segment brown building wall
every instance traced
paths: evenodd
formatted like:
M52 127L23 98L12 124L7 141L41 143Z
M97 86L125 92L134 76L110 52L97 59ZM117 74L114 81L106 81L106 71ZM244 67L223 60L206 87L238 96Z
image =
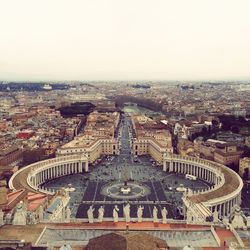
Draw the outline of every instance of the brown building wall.
M7 154L3 156L2 157L0 160L0 165L2 166L6 166L11 164L17 161L22 161L23 157L23 150L19 149L16 150Z

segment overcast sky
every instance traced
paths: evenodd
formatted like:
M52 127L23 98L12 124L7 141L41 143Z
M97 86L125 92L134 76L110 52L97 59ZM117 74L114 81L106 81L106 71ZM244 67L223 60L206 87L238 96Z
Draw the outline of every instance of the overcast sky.
M250 79L250 0L87 0L0 0L0 80L144 80L175 80L226 79Z

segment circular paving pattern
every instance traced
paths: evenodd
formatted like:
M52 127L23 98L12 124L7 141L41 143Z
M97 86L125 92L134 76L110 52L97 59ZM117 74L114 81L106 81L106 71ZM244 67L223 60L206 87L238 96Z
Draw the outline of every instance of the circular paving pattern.
M131 190L129 193L122 193L121 190L124 186L124 183L118 182L114 182L116 183L111 183L103 187L101 191L101 194L105 196L108 196L114 199L123 199L121 200L128 199L135 199L146 196L150 194L150 189L148 186L137 183L132 182L128 182L127 185Z

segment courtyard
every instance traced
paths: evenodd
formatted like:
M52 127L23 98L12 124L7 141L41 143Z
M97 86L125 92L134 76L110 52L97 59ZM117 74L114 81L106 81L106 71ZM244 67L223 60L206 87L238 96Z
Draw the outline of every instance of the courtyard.
M105 158L96 166L91 166L89 173L75 174L61 177L50 181L44 184L47 188L52 188L58 190L63 187L67 187L69 184L74 188L74 192L70 192L70 206L73 216L77 218L87 218L87 210L91 204L95 208L94 215L95 219L98 215L98 208L102 205L105 210L104 217L112 217L112 212L114 205L118 205L119 211L119 217L123 217L123 205L129 202L131 206L131 217L136 217L137 208L140 204L144 207L143 218L152 218L152 210L155 205L158 209L158 217L161 217L160 212L163 207L166 207L168 214L168 218L181 219L183 206L182 197L183 193L175 190L182 184L185 187L194 190L204 189L210 185L201 180L191 180L185 179L185 175L163 172L159 166L152 166L151 162L149 157L144 156L139 158L139 162L130 164L127 165L129 176L129 183L135 183L150 190L144 196L126 199L126 197L117 199L111 196L107 193L103 192L104 187L117 183L123 183L123 171L124 165L116 161L119 161L119 157Z
M87 218L87 210L92 204L94 209L94 218L97 218L99 206L103 206L104 210L104 217L108 218L112 217L112 212L115 205L119 208L119 217L123 217L123 206L130 202L130 214L132 218L137 218L137 206L143 206L143 218L152 218L153 207L156 206L158 210L158 218L161 218L161 210L165 207L168 212L167 218L179 219L183 219L183 204L182 197L183 193L175 190L180 186L194 190L200 190L209 187L209 183L207 183L202 180L187 180L183 174L171 173L162 171L162 167L156 164L153 159L146 155L136 157L136 162L131 152L131 144L132 138L131 121L128 116L123 116L117 133L120 141L120 151L119 155L105 156L89 166L89 173L74 174L57 178L43 184L47 188L51 188L57 190L71 186L74 191L70 192L70 208L72 213L72 217L79 218ZM134 191L128 196L120 194L117 187L123 185L127 181ZM126 171L126 180L123 178Z

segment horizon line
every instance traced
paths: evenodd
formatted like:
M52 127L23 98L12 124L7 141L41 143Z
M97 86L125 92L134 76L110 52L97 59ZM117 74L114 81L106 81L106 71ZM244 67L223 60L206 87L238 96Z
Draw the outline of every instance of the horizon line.
M214 81L221 82L226 82L224 81L231 82L237 82L241 81L243 82L250 81L250 77L246 78L242 79L243 78L235 79L230 79L226 78L222 79L132 79L128 80L124 79L113 79L115 80L107 79L80 79L82 80L76 79L64 79L56 80L50 79L30 80L25 79L21 80L10 80L0 79L1 83L5 82L9 83L12 82L21 83L25 82L29 83L34 82L32 83L49 82L104 82L102 81L109 82L157 82L191 82L189 81L198 82L204 81L207 82L216 82Z

